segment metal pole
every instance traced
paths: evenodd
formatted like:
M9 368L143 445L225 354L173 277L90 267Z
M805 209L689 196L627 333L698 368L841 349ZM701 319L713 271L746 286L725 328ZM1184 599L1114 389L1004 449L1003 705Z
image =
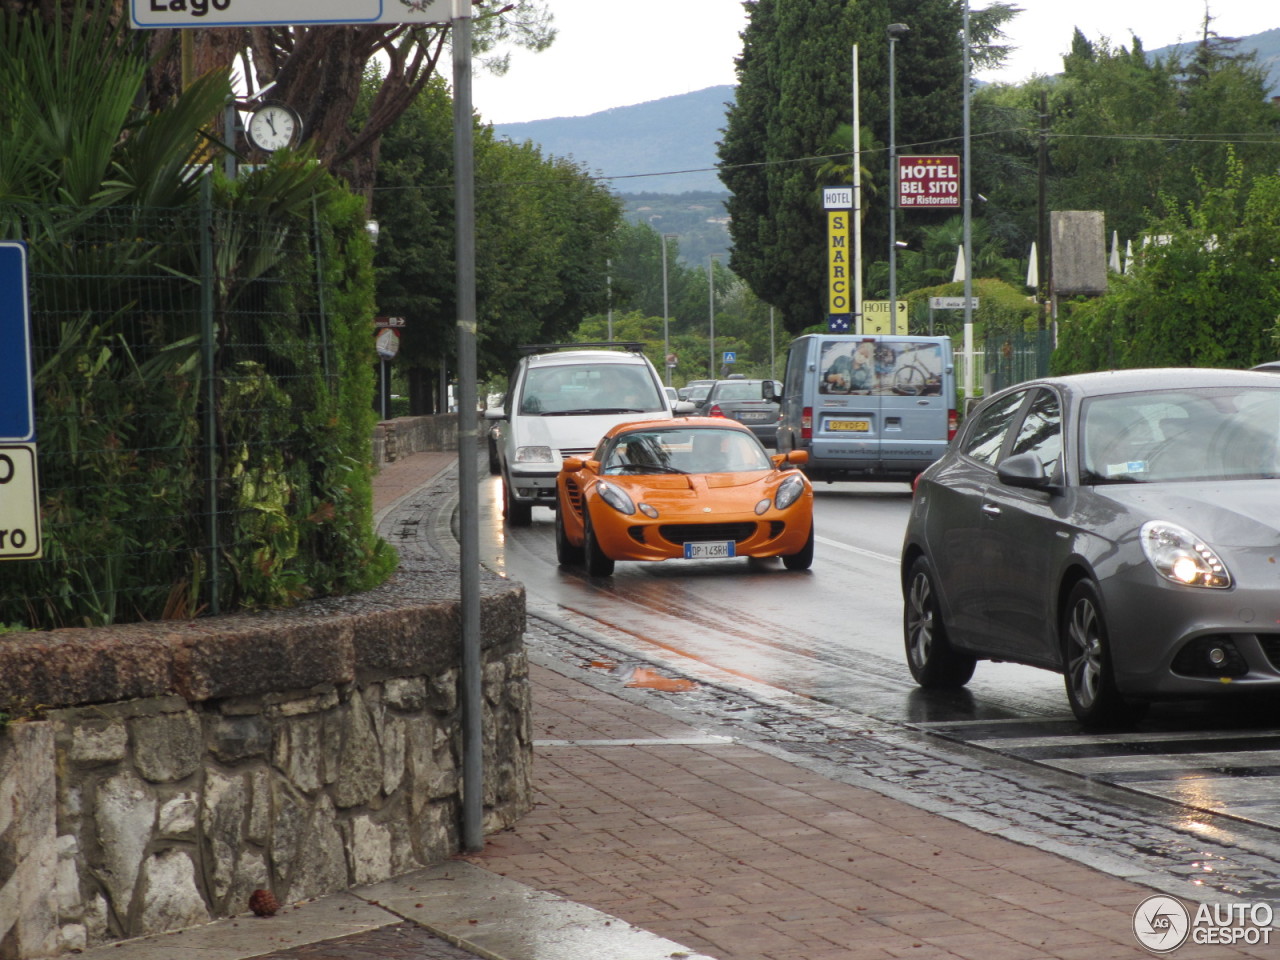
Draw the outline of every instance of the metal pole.
M717 379L715 360L715 319L714 296L714 265L716 257L713 253L709 258L708 267L709 307L709 359L710 363L709 376L713 379Z
M607 340L613 342L613 320L611 284L611 259L607 259L606 264L607 269L606 278L607 318Z
M963 60L964 64L963 81L963 239L965 258L964 285L964 346L966 359L965 366L965 397L966 403L973 397L974 379L972 287L971 172L970 148L971 144L970 87L970 18L969 1L965 0L963 16Z
M206 175L201 184L200 231L201 265L201 328L204 386L203 390L206 481L207 536L209 555L209 614L217 616L220 612L220 587L219 558L221 554L218 521L216 430L217 417L215 375L215 355L217 350L214 319L214 292L215 288L212 213L212 179Z
M774 314L774 309L771 305L769 309L770 325L770 364L771 378L776 379L776 362L775 339Z
M896 89L895 49L898 38L908 32L906 24L894 23L887 27L888 41L889 87L889 211L889 328L891 334L897 335L896 230L897 211L899 203L898 192L899 187L896 151L896 124L895 111Z
M667 250L668 236L664 234L661 238L662 248L663 311L663 331L664 335L663 360L665 372L665 382L666 386L671 386L671 367L668 359L670 355L669 336L668 276L667 263Z
M859 52L856 43L852 49L852 149L853 171L853 242L854 262L853 315L852 332L863 333L863 295L862 252L862 213L860 140L859 67Z
M483 714L479 590L478 479L478 431L476 369L475 213L471 57L472 35L471 9L468 0L453 0L453 61L457 319L460 583L463 731L463 794L462 841L467 852L483 850Z

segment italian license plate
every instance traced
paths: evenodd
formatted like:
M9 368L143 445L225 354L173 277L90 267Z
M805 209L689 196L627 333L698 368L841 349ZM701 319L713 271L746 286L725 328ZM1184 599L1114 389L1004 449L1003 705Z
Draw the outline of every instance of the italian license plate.
M739 419L742 421L763 421L768 419L768 413L764 412L747 412L740 414Z
M732 558L736 556L735 541L725 541L723 542L685 542L683 546L685 559L709 559Z
M832 431L859 432L868 432L870 428L869 420L829 420L826 424L827 428Z

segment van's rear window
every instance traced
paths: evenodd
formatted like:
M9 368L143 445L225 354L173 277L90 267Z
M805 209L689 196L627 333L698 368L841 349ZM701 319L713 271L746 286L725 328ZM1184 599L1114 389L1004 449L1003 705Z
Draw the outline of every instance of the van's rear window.
M819 393L831 395L857 394L936 395L941 394L944 362L941 344L924 341L828 340L821 345Z

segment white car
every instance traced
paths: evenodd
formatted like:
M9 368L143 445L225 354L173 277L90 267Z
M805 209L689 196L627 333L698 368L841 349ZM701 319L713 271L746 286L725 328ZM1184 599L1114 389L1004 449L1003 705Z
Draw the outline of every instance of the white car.
M493 424L490 430L490 470L502 475L504 519L513 526L529 525L533 506L556 507L556 479L564 457L588 457L607 430L622 422L666 419L680 411L681 401L674 410L654 367L642 352L642 343L530 344L511 377L503 408L487 410L485 416Z

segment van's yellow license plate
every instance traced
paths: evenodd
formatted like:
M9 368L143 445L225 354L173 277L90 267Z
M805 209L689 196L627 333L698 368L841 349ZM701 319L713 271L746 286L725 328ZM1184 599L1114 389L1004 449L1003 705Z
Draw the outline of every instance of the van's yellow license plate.
M870 428L869 420L831 420L826 423L827 428L832 431L861 432L868 432Z

